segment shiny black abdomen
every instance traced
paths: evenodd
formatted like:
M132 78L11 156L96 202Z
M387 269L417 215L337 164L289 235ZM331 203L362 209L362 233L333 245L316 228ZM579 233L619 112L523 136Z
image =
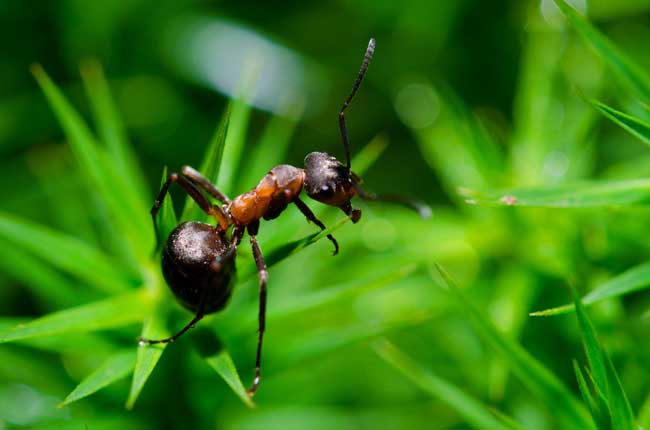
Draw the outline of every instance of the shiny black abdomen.
M224 233L210 225L198 222L186 222L177 226L172 232L167 240L162 253L162 272L167 283L178 301L189 310L196 312L203 298L205 302L202 313L209 314L222 309L227 303L231 295L235 272L235 253L229 250L230 245ZM214 270L212 264L216 260L219 264L220 270Z

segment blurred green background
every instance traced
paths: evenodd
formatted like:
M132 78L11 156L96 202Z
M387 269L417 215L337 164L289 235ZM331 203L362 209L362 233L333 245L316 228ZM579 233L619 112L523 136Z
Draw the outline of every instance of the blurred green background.
M604 285L614 298L589 307L589 316L613 363L639 426L650 429L650 349L647 342L649 296L638 291L650 284L648 204L650 185L636 179L650 176L650 153L643 143L606 118L585 100L595 98L648 122L648 102L632 90L647 87L616 69L616 62L572 31L554 1L426 1L248 2L115 0L5 1L0 2L0 31L4 36L0 74L0 310L1 340L0 367L0 428L104 429L203 428L228 429L405 429L568 429L603 428L581 396L571 360L587 365L575 313L542 319L528 313L571 302L570 283L583 295ZM229 102L233 98L223 165L213 180L232 196L248 190L276 163L300 165L307 152L322 150L344 159L336 115L349 91L371 35L378 45L364 84L346 115L354 163L369 190L417 197L433 206L433 218L424 221L405 209L381 203L357 203L365 212L359 224L341 223L342 214L307 201L340 241L341 254L330 258L330 243L323 239L290 255L284 245L316 232L292 207L278 220L262 224L259 239L270 264L268 322L257 408L248 408L210 366L224 361L205 359L222 342L247 387L253 373L258 288L249 246L243 241L238 259L239 280L229 309L200 323L202 329L155 353L136 351L138 334L161 332L178 330L191 316L175 304L159 275L148 211L166 165L171 172L186 164L199 168ZM578 0L571 2L632 61L643 76L650 70L650 0ZM74 114L61 107L40 69L34 69L51 105L29 70L38 62L98 137L98 144L78 129ZM64 407L55 407L98 368L111 385ZM85 312L42 321L32 334L11 335L14 325L77 305ZM525 208L498 207L512 202L493 190L533 187ZM440 263L459 281L461 296L442 281L433 264ZM184 197L174 189L174 205L180 217ZM107 308L82 308L86 304L114 299ZM115 110L106 104L105 74ZM96 156L82 151L99 144Z

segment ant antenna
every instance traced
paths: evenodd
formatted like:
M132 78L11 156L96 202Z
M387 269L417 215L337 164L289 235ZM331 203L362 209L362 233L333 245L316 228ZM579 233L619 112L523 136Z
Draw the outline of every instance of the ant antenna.
M374 52L375 46L375 39L371 38L368 45L359 73L350 94L344 102L339 113L339 125L346 154L347 165L348 171L351 167L349 144L344 114L345 109L347 108L360 86Z

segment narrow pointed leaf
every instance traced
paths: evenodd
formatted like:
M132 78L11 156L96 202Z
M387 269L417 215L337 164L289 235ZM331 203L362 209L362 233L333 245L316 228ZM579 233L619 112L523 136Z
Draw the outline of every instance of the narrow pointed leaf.
M97 249L75 238L12 215L0 212L0 236L12 242L21 249L38 257L52 266L69 273L88 283L92 287L111 293L123 291L134 283L133 276L120 270L120 265Z
M133 370L135 363L136 355L136 351L121 351L108 358L103 365L86 377L64 400L58 407L63 407L92 394L125 377Z
M581 302L584 306L588 306L606 299L622 296L650 287L650 263L644 263L640 265L632 268L600 285L595 288L582 298ZM575 310L574 304L569 304L541 311L531 313L530 316L549 316L567 313Z
M100 138L106 145L107 151L114 165L122 177L129 178L129 186L125 191L131 193L133 198L139 201L149 198L149 190L143 175L139 167L136 156L128 142L127 134L112 96L101 66L97 60L86 60L81 67L81 75L93 112L94 119Z
M596 100L592 100L591 103L595 108L605 116L648 145L650 145L650 124L637 118L614 109Z
M34 65L32 71L62 127L80 168L87 178L91 188L99 193L114 222L119 226L134 253L126 257L145 259L149 256L147 249L153 241L152 230L147 228L146 211L142 210L143 204L139 197L133 196L128 179L124 177L112 166L106 153L99 145L84 120L68 101L60 90L39 65Z
M144 386L154 369L168 344L158 344L148 345L140 344L138 347L131 388L126 404L126 409L132 409ZM146 339L159 339L168 337L170 334L166 327L165 317L166 315L166 310L163 304L159 302L156 306L154 311L147 319L144 324L141 336Z
M440 401L445 403L454 410L474 428L497 430L516 429L520 427L511 427L495 417L487 406L483 405L480 401L467 394L455 385L424 368L386 339L378 339L373 346L376 353L385 361L399 371L417 386Z
M591 371L597 390L603 393L609 393L607 373L604 360L604 356L596 336L595 330L588 318L581 304L576 292L572 289L574 297L574 304L576 307L578 320L583 336L583 344L587 357Z
M206 360L207 364L214 369L245 405L251 408L256 406L252 399L248 394L240 378L239 374L227 349L221 342L213 332L207 329L199 329L192 335L195 348L201 357Z
M232 106L232 102L229 102L226 107L216 130L205 152L203 160L198 171L214 184L217 182L222 162L224 150L228 134L228 130L230 122ZM183 212L181 216L181 220L194 220L207 218L206 214L200 209L192 199L188 196L185 201Z
M583 429L590 429L592 425L589 414L573 395L569 389L547 368L517 343L503 335L486 316L484 312L471 304L452 279L440 266L436 265L444 285L455 299L459 308L467 317L479 335L494 351L498 353L513 372L532 393L539 398L566 428Z
M491 206L535 207L572 208L616 207L638 205L650 205L650 179L637 179L635 180L613 181L598 181L553 185L485 192L477 192L469 190L460 190L461 195L465 197L467 203Z
M111 298L88 304L78 306L49 314L34 320L0 332L0 343L37 337L59 335L76 332L87 332L127 325L140 320L142 313L146 311L149 306L149 296L144 290L136 290Z
M586 404L594 421L594 422L598 423L601 415L597 405L595 402L588 385L577 362L574 359L573 364L574 370L580 391L584 401Z
M621 83L636 96L643 100L646 104L650 103L650 77L646 71L627 56L612 42L585 18L563 0L554 0L562 11L573 29L593 51L601 57L612 70Z
M216 184L227 195L235 195L236 179L242 155L244 151L247 130L251 112L251 108L245 101L243 97L233 101L232 108L232 112L229 119L227 136L225 136L225 141Z
M630 405L616 371L610 359L600 345L594 328L577 296L574 291L574 304L576 308L576 315L581 328L585 348L594 380L598 389L605 393L608 403L611 420L612 428L618 430L636 430L633 413Z

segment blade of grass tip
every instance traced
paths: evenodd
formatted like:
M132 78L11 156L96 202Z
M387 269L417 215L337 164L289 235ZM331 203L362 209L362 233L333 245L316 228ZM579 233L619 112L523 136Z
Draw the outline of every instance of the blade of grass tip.
M636 179L634 180L610 181L587 181L574 183L531 187L496 191L480 192L464 189L459 190L460 194L465 197L468 204L474 204L490 206L569 208L622 207L624 206L647 205L650 201L650 179Z
M131 186L126 189L131 191L135 199L143 203L149 199L149 191L144 177L139 167L135 153L129 144L125 129L112 96L100 63L93 59L82 62L80 70L85 89L91 105L96 126L101 139L106 145L108 153L121 176L128 179Z
M288 148L296 127L304 109L304 104L301 100L286 107L290 111L288 117L278 116L272 116L267 123L258 142L253 147L250 154L247 158L246 168L242 169L242 179L239 184L245 189L252 188L271 167L281 164L285 162Z
M650 287L650 263L644 263L628 270L596 287L581 299L582 306L588 306L606 299L618 297ZM534 312L529 315L533 316L550 316L564 314L575 310L574 303L565 305L541 311Z
M111 356L97 369L81 381L73 391L59 404L59 408L64 407L74 402L90 395L123 378L133 371L135 364L136 355L135 351L121 351L116 353Z
M476 399L464 392L455 385L427 370L387 340L382 338L373 343L373 348L380 358L399 371L417 386L440 401L445 403L467 421L472 427L497 430L511 429L518 429L521 427L513 427L506 425L498 419L490 412L489 408Z
M574 30L592 50L598 54L613 71L620 81L624 85L635 95L648 104L650 103L650 76L646 73L644 69L634 62L603 34L597 29L585 18L563 0L555 0L555 2L561 10Z
M78 306L49 314L31 321L0 332L0 343L38 337L60 335L68 333L88 332L127 325L136 322L141 318L142 312L150 306L150 301L147 292L141 289L123 294L112 298Z
M71 274L88 283L90 286L109 293L124 291L135 283L136 275L120 271L121 266L97 249L85 243L78 239L9 214L0 212L0 236L17 246L19 251L23 250L34 255L52 266Z
M573 366L578 386L584 401L588 408L597 428L607 428L606 414L604 417L601 409L594 399L578 363L573 359Z
M459 308L470 320L470 322L486 344L496 351L509 366L513 372L530 391L540 399L566 428L587 429L592 427L591 419L588 413L562 381L520 345L512 340L505 337L484 314L466 298L449 274L440 266L436 264L436 268L441 277L442 284L456 301Z
M173 229L179 224L174 210L172 195L168 192L162 202L160 211L157 216L157 223L158 231L157 233L162 245ZM161 181L161 188L167 179L167 167L165 166L163 170Z
M597 338L596 332L584 309L575 291L573 289L574 303L576 310L576 315L582 332L584 344L591 370L592 375L597 389L604 393L608 403L611 418L612 428L619 430L635 430L634 416L628 400L615 369L608 356L602 349Z
M590 103L600 112L605 116L643 142L648 145L650 145L650 124L637 118L612 108L596 100L591 100Z
M251 111L251 107L247 104L245 96L241 96L232 102L232 111L230 116L227 135L225 137L225 144L218 174L218 179L216 182L220 189L227 195L232 195L235 190L236 182L236 177L239 171L240 160L244 150L247 130L250 119Z
M192 338L195 349L198 353L217 373L241 400L244 404L250 408L257 407L248 393L240 378L239 374L230 354L225 346L211 330L207 329L199 329L192 333Z
M583 339L583 346L585 350L593 378L597 388L600 392L605 394L609 392L608 387L607 374L604 362L603 352L600 347L594 328L588 319L575 289L572 287L571 289L574 300L574 306L576 306L578 322L581 328Z
M141 342L138 347L131 388L125 406L128 410L132 409L144 386L162 355L167 345L167 344L159 344L147 345ZM145 321L141 334L142 338L149 339L156 339L167 338L170 334L166 327L166 308L164 302L158 301L154 307L154 311L150 315Z
M111 165L107 156L97 144L96 140L81 116L71 105L60 90L49 77L40 65L33 65L32 71L63 129L73 153L77 160L80 168L89 181L93 191L98 191L113 220L117 224L136 255L143 259L149 256L146 249L152 241L153 235L150 229L146 229L146 212L140 210L137 199L130 198L131 192L125 189L129 187L126 178L121 177Z
M268 267L278 263L288 257L304 249L313 244L342 227L349 219L349 217L344 217L337 222L332 226L323 231L311 234L303 238L283 245L271 251L265 259Z
M214 134L207 148L202 162L198 170L210 181L215 184L218 179L222 163L223 155L231 117L232 105L232 101L229 101L225 108ZM182 220L189 220L206 219L207 215L197 206L193 199L188 196L185 201L184 208L181 217Z

